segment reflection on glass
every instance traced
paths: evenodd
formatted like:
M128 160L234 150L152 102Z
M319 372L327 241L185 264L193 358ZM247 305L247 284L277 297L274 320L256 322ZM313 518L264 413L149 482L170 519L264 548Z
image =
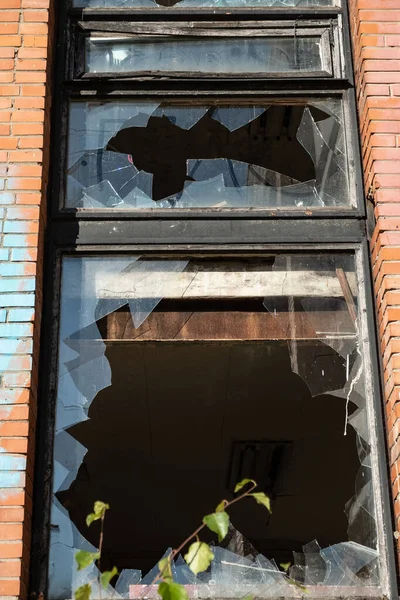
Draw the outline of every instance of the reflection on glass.
M159 104L148 102L72 102L70 107L66 207L121 209L258 208L296 209L349 206L347 159L344 142L342 109L339 101L330 99L296 104L285 101L273 104L238 105L215 103L196 105Z
M130 8L169 8L173 7L182 8L205 8L210 7L217 8L240 7L256 7L261 8L265 7L284 8L294 8L292 7L305 8L336 6L340 4L340 0L73 0L73 6L80 7Z
M296 72L301 73L322 71L320 37L300 38L266 37L249 39L241 38L178 40L169 41L154 38L143 41L135 41L123 39L89 38L86 43L86 71L94 73L155 72L166 72L219 73L283 73Z
M72 598L74 588L96 578L96 566L78 572L73 560L76 549L96 549L99 530L85 525L85 516L98 498L110 503L103 548L102 565L117 565L120 577L112 582L122 598L139 598L145 584L152 583L159 558L186 538L207 511L222 498L233 499L235 483L245 477L254 478L271 499L272 513L246 502L230 512L231 527L224 542L202 536L213 547L214 559L208 571L196 577L178 555L173 566L173 580L185 585L191 598L298 597L300 591L276 565L290 561L289 577L308 588L307 597L379 597L379 561L372 478L370 429L364 380L364 351L359 335L358 292L352 254L300 254L245 258L175 256L170 258L140 255L65 257L62 265L61 313L50 562L50 599ZM145 597L156 598L156 588L150 588ZM114 597L111 585L105 597ZM100 596L95 586L93 598Z

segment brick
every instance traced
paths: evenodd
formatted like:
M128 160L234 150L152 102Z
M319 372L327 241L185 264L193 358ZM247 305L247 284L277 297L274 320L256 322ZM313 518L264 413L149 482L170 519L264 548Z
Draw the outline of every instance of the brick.
M34 321L34 316L35 312L34 309L10 309L8 312L8 322L25 322Z
M0 577L19 577L21 574L22 563L21 560L10 560L4 561L0 561ZM14 594L18 594L18 591L13 591ZM0 520L1 518L1 508L0 510ZM14 509L17 510L23 510L21 509ZM13 510L12 508L8 510Z
M14 488L14 489L0 490L0 506L22 506L25 502L25 493L23 489Z
M37 248L18 248L11 250L11 261L21 261L25 262L27 261L31 261L35 262L37 259Z
M5 263L0 263L0 275L5 279L12 277L23 277L25 282L26 275L36 275L36 265L31 262L25 263L19 263L7 262ZM16 281L21 281L17 279ZM9 283L6 285L10 285Z
M7 209L7 218L11 220L34 220L39 218L39 207L13 207Z
M27 47L42 47L47 48L48 39L47 36L43 35L25 35L24 38L24 46ZM9 45L14 46L21 45L12 43L10 44L2 44L5 45Z
M43 122L44 118L44 110L19 110L12 113L12 122L21 122L25 123L36 122Z
M27 405L16 404L18 405L4 405L0 406L0 419L3 421L24 421L28 420L29 414L29 409ZM21 465L26 463L24 458L18 467L18 465L16 462L12 469L21 470ZM9 469L4 469L4 460L1 464L1 458L3 458L0 452L0 471Z
M10 152L9 157L10 162L42 162L43 154L41 150L33 150L29 151L17 150Z
M21 324L10 324L0 324L0 337L8 338L17 338L17 339L25 337L32 336L33 330L33 326L27 323Z
M4 306L15 307L30 307L34 306L34 302L35 298L34 294L30 293L8 293L6 294L0 294L0 305Z
M18 22L20 17L20 15L19 11L13 10L6 10L2 9L1 17L3 22Z
M24 437L28 435L28 421L17 421L13 422L11 421L9 422L4 422L0 424L0 437Z
M24 136L39 135L43 134L43 123L41 122L39 123L29 124L23 123L25 124L12 124L12 134L19 136ZM399 131L400 134L400 128Z
M5 540L10 541L22 539L22 535L23 529L22 524L18 523L11 523L13 524L5 523L0 523L0 538L3 542Z
M49 7L49 1L51 0L22 0L22 5L21 3L22 8L48 9Z
M44 97L46 92L46 85L34 84L36 85L20 85L20 95L23 96L40 97ZM37 53L41 52L47 54L47 49L27 49L25 48L20 50L23 50L28 53L33 53L31 52Z
M34 205L39 205L39 204L41 200L41 194L37 192L29 192L27 193L18 193L16 196L16 204L19 205L27 205L25 204Z
M0 438L0 447L5 451L12 453L18 453L23 454L27 452L28 446L28 440L26 436L22 437L8 437ZM16 476L14 479L10 477L9 481L13 484L7 487L14 487L15 481L19 481L21 485L25 485L24 478L18 477L18 472L16 472Z
M25 96L27 97L21 97L15 98L13 104L14 108L23 109L43 109L45 105L44 97L31 97Z
M40 9L34 10L29 10L25 9L23 12L23 18L24 22L43 22L43 23L48 21L48 14L49 16L48 10L38 10Z
M0 507L0 522L12 522L16 523L19 522L23 522L24 518L24 511L22 507L7 507L9 508Z
M12 47L9 48L0 46L0 58L14 58L15 49Z
M1 341L0 350L0 354L22 354L31 353L33 349L33 339L4 339L4 337ZM11 309L14 310L19 310L17 309Z
M0 69L1 71L12 70L14 69L14 61L11 59L8 60L4 59L5 60L0 60Z
M40 177L42 174L42 165L9 164L8 169L8 176L29 177ZM19 217L22 218L38 218L38 213L37 211L36 216L32 216L33 213L25 213L26 217ZM16 213L8 212L8 218L16 218L16 217L9 216Z
M34 291L35 287L35 277L28 278L27 276L35 274L36 266L34 263L15 263L9 262L7 263L0 263L0 274L1 278L0 283L0 292L21 291Z
M0 137L0 149L16 149L17 147L17 139L13 138L6 136L8 137Z
M18 143L18 147L22 149L35 148L39 148L37 149L43 148L43 136L33 136L31 137L23 137L19 139Z
M45 71L40 72L32 71L17 71L14 78L16 83L33 83L37 82L38 83L46 81L47 76Z
M0 38L0 46L5 46L13 48L17 47L21 45L21 36L19 35L1 35Z
M19 33L23 34L36 35L46 35L48 31L48 27L47 24L38 22L32 23L24 23L26 22L20 24L19 29ZM39 66L27 67L32 68L40 70L41 69L46 69L46 64L44 60L44 66L40 67ZM397 49L386 49L390 52L396 52Z
M4 596L19 596L21 592L21 579L0 579L0 594Z
M22 542L17 543L4 543L0 544L0 558L22 558ZM10 595L18 595L19 591L17 592Z
M42 185L42 181L39 177L37 178L8 178L8 189L13 190L40 190Z
M39 223L36 221L5 221L3 228L4 233L37 233L39 228Z

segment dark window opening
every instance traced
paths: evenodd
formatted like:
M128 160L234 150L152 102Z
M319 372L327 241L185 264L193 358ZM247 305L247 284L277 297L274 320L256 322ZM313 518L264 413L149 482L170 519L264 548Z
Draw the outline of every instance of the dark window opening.
M72 103L70 113L69 156L67 205L88 208L183 208L204 207L215 208L232 207L289 208L350 206L343 117L340 101L330 100L309 102L241 105L223 104L189 106L147 103Z
M55 494L52 515L53 539L50 563L55 578L50 580L57 598L62 588L89 576L57 571L57 563L78 548L94 547L99 535L95 527L87 528L84 520L95 500L101 498L112 506L106 528L103 566L116 564L121 572L115 590L124 597L135 597L152 580L158 560L195 528L201 514L211 512L222 497L231 498L236 480L253 476L272 500L271 516L260 506L236 505L231 512L231 529L226 541L220 544L210 535L203 538L211 544L216 557L209 571L195 578L179 558L174 565L176 581L193 586L197 597L240 597L258 585L258 595L285 595L295 594L276 564L292 561L290 575L300 584L323 587L328 595L349 585L352 594L375 595L378 583L377 537L371 475L370 446L358 313L358 289L352 254L284 254L266 257L236 258L146 257L136 256L64 258L57 421L55 444Z

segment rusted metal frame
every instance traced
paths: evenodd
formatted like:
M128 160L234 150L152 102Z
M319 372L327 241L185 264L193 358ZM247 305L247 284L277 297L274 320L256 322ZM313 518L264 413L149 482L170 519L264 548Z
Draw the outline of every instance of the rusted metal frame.
M151 70L153 71L107 72L96 73L88 72L83 74L82 79L95 82L101 79L113 80L128 79L137 79L144 78L152 80L163 79L201 78L206 77L219 80L228 78L231 79L240 77L242 78L242 74L232 73L221 73L193 71L163 71ZM258 73L246 72L243 76L249 79L263 79L276 78L276 73ZM333 77L328 71L302 71L303 78L324 77ZM291 78L294 72L279 72L279 77L286 78Z
M252 20L256 10L259 18L265 20L288 19L322 19L335 17L344 10L340 6L306 8L308 7L290 7L286 8L268 7L246 7L242 6L232 7L223 7L175 8L168 8L158 7L155 3L155 7L137 8L130 7L108 8L69 8L68 12L70 16L81 19L92 18L109 21L138 19L168 22L175 19L187 20L188 18L195 17L200 20L211 18L216 21L220 19L237 19Z
M203 218L175 218L170 214L163 218L139 217L121 220L116 214L112 220L58 220L53 223L53 230L55 239L66 245L81 244L100 247L105 244L127 245L134 241L138 244L160 244L164 245L179 244L278 244L284 240L288 244L360 243L365 236L365 219L319 219L294 216L290 219L276 219L250 218L243 215L240 219L229 213L225 217Z
M121 21L117 22L87 21L77 21L78 26L82 29L99 32L119 33L127 35L135 35L176 36L209 36L213 35L237 37L242 36L248 37L261 36L283 36L293 35L295 27L304 36L312 36L321 35L323 31L330 27L330 23L325 21L305 21L273 22L272 26L269 22L251 21L252 22L235 21L218 22L210 21L195 21L163 23L151 22Z

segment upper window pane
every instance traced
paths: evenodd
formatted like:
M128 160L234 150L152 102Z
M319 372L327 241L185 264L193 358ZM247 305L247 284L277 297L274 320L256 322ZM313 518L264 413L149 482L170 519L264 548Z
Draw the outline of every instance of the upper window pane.
M323 47L323 38L319 35L314 37L309 36L271 37L248 39L244 37L238 38L167 39L151 37L147 37L137 40L130 38L89 38L86 42L86 71L90 73L128 73L153 72L170 73L175 72L203 74L283 74L313 74L330 75L331 71L329 43L325 45L326 53Z
M73 0L73 6L77 7L81 7L132 8L167 8L176 6L180 8L205 8L210 7L214 8L235 7L256 7L261 8L265 7L284 8L301 8L324 7L337 6L340 0Z
M196 104L141 102L74 102L70 104L66 207L114 209L268 208L286 209L347 207L351 205L348 187L348 171L342 106L340 100L332 99L306 101L285 100L266 103L205 102Z

